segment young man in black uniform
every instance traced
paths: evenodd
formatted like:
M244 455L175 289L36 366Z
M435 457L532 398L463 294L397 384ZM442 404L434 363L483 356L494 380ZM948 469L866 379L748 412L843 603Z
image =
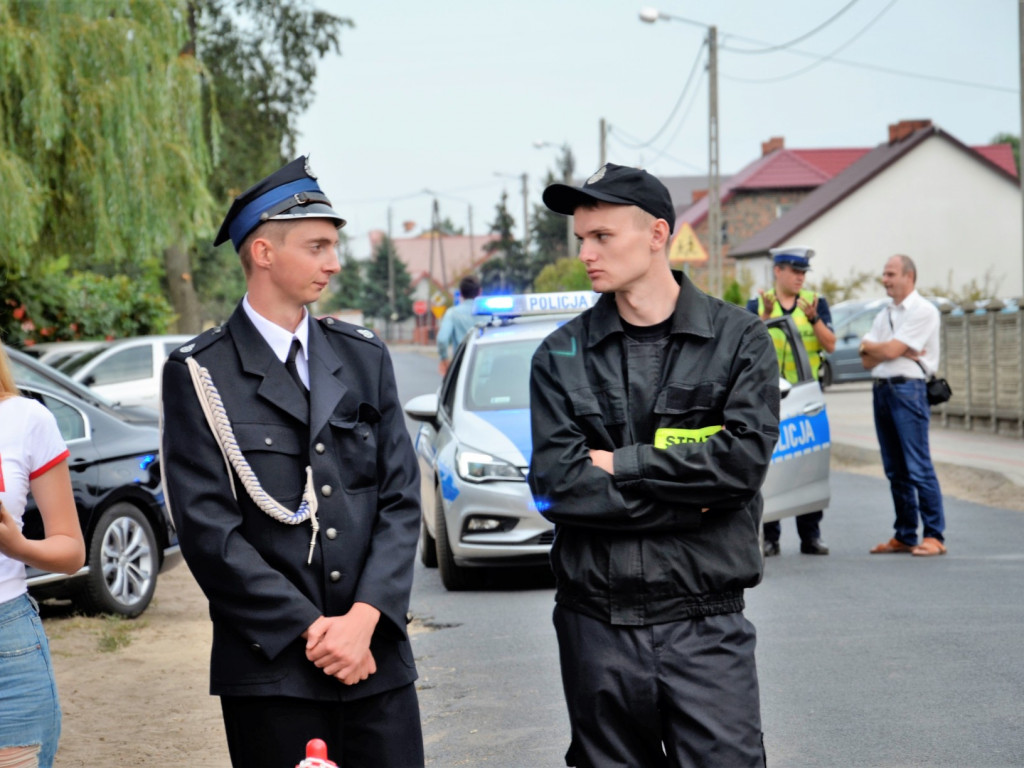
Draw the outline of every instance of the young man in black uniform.
M418 468L403 419L387 347L370 331L329 318L317 321L306 310L338 270L337 229L345 224L321 191L304 158L299 158L244 192L232 204L214 244L231 240L241 258L248 291L229 320L174 351L164 369L162 396L162 460L166 492L184 556L209 601L212 622L211 693L220 697L232 764L238 768L278 768L298 763L310 738L325 739L331 759L343 766L423 766L422 739L414 681L417 677L406 628L419 517Z
M759 582L763 564L759 543L762 505L760 490L778 434L779 394L776 356L765 326L752 314L700 292L683 274L669 270L667 250L675 213L665 185L643 170L607 164L580 187L549 185L542 198L550 209L573 217L582 260L600 301L547 337L534 356L531 377L532 460L528 479L538 507L557 527L551 557L557 584L554 618L572 734L567 765L691 766L738 768L764 766L753 628L743 615L743 591Z

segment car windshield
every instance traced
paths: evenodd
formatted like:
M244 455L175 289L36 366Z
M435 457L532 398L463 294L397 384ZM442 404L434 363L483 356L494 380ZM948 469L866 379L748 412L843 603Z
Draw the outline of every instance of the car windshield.
M66 375L71 376L96 357L101 354L108 348L108 344L101 344L95 348L88 350L80 354L71 357L62 361L56 365L57 369Z
M534 338L524 340L503 342L499 344L480 344L474 348L469 370L465 401L466 410L483 411L521 409L529 409L529 385L531 358L542 339Z
M95 392L74 381L62 372L25 355L13 355L9 355L13 375L16 383L33 384L58 388L69 392L90 402L97 403L108 408L113 408L114 404Z

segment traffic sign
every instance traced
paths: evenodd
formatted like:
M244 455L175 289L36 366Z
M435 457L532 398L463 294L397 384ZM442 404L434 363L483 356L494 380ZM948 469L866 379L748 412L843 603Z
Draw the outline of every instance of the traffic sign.
M421 316L427 314L428 308L427 301L423 299L413 301L413 311L415 315Z
M704 262L708 261L708 255L689 223L684 222L673 240L670 248L669 259L671 265L679 265L685 263Z

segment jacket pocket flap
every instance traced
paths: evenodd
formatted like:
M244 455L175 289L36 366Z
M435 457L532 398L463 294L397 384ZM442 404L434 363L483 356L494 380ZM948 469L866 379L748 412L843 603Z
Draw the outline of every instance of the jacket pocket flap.
M687 385L669 384L660 392L654 409L654 413L669 415L684 414L695 411L701 411L720 410L724 403L725 389L722 384L715 382L704 382L696 385Z
M294 430L283 425L259 423L243 423L232 424L237 445L244 452L262 451L295 455L301 453L302 447L299 439Z

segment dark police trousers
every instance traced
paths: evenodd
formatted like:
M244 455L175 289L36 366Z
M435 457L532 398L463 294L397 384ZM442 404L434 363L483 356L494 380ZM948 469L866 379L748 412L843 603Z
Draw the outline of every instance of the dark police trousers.
M758 687L754 657L756 638L754 628L740 613L695 618L648 626L614 626L556 605L554 623L559 643L562 677L573 733L565 764L582 768L606 768L610 766L654 768L762 768L766 765L762 739Z

